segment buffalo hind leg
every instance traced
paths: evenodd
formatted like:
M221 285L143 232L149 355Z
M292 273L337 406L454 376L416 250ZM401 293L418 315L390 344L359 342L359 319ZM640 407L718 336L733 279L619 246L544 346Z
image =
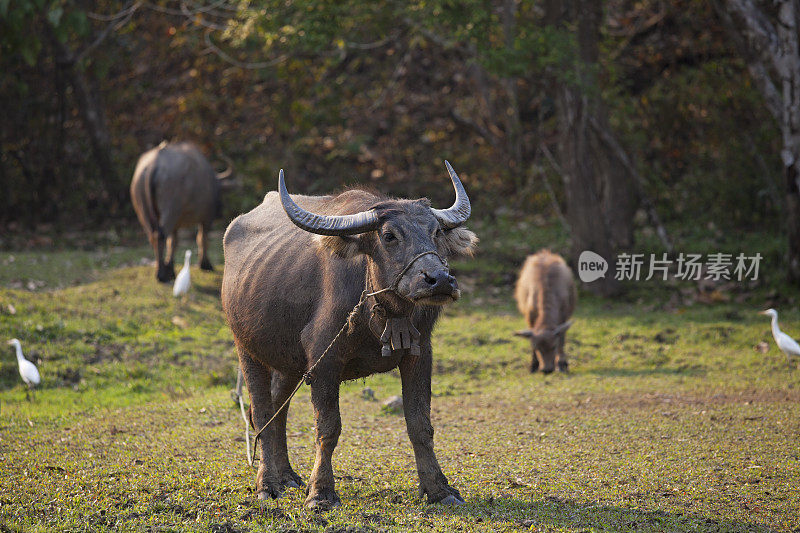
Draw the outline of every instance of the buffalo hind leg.
M159 228L154 230L151 236L151 241L153 245L156 257L157 267L157 273L156 277L159 282L166 283L172 281L174 278L174 269L170 269L166 263L165 258L166 238L163 229Z
M201 270L212 271L215 269L214 268L208 257L208 233L210 229L210 224L201 223L198 227L196 239L198 247L200 266Z
M271 369L254 360L246 351L237 347L240 365L245 379L250 398L250 413L251 423L256 431L260 430L274 414L270 389L271 385ZM260 457L259 468L256 476L257 494L259 499L276 498L280 496L283 488L278 476L273 459L273 433L272 428L267 428L258 438L260 446Z
M433 437L434 431L430 419L431 378L432 366L432 353L430 345L421 347L421 355L417 356L405 355L400 364L404 413L409 437L414 451L420 483L420 496L427 494L429 503L458 504L465 503L459 491L449 485L448 481L441 469L433 449Z
M177 229L174 229L167 239L167 257L166 268L168 268L171 273L173 280L175 276L174 271L174 259L178 244L178 233Z
M302 479L293 469L289 461L286 434L286 424L289 406L288 404L277 416L272 424L272 446L273 459L279 479L283 487L298 488L304 486ZM300 376L289 376L273 370L271 392L273 408L276 412L287 400L301 378Z

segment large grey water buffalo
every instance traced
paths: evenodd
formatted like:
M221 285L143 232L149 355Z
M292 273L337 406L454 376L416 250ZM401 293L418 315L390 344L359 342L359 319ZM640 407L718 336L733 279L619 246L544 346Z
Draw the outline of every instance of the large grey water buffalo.
M430 411L432 358L431 333L442 305L460 298L455 278L450 275L446 257L471 256L477 243L476 235L462 226L471 212L468 196L454 170L447 164L457 201L448 209L433 209L427 199L394 199L356 188L331 196L288 196L281 171L278 192L269 192L261 205L231 222L224 236L225 265L222 288L222 304L232 331L251 400L250 416L253 427L260 430L292 392L312 364L319 361L308 377L316 424L316 460L308 482L306 506L326 508L338 504L331 459L340 434L339 383L400 367L407 430L415 454L421 491L431 502L462 503L460 493L449 485L434 454ZM286 409L261 436L260 466L256 477L258 498L276 497L287 487L298 487L303 483L288 461L286 434ZM346 321L350 323L323 359L319 359ZM375 292L388 289L368 298L350 315L365 290Z
M572 324L570 318L575 309L576 293L572 272L561 257L545 249L535 254L528 256L520 272L515 289L515 297L519 310L525 318L529 328L515 333L530 339L532 352L530 371L534 372L541 368L542 372L551 373L556 365L560 371L566 371L569 366L564 348L566 331Z
M221 181L229 177L231 167L224 174L216 174L207 159L194 144L186 142L169 143L165 143L142 154L137 163L130 188L131 198L138 218L154 249L157 262L157 279L163 283L174 279L174 256L177 245L177 229L185 227L198 226L197 241L201 269L214 270L207 254L208 235L213 219L219 214Z

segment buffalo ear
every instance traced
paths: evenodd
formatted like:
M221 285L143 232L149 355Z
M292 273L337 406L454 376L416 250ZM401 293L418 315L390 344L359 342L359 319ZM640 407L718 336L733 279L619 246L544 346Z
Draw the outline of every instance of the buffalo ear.
M479 239L475 233L463 227L458 227L448 230L444 230L444 234L441 240L441 244L447 257L456 258L472 257L476 251Z
M519 330L514 332L514 335L529 338L533 338L534 336L533 331L529 329L524 329L526 330Z
M363 253L359 236L357 235L334 236L320 235L315 235L314 239L319 247L329 250L339 256L347 260Z
M554 331L553 330L553 335L557 335L565 332L569 329L573 322L572 320L568 320L568 321L556 327Z

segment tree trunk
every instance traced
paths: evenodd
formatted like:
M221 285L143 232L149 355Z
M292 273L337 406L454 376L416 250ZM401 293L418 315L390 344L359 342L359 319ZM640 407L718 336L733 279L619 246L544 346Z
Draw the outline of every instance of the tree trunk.
M566 217L571 229L572 245L571 253L573 265L577 267L580 253L587 249L602 255L610 264L608 275L587 285L587 289L606 295L618 293L621 286L614 277L615 256L618 251L630 248L633 243L633 218L638 202L637 189L631 185L631 177L624 163L597 132L597 125L609 132L607 111L597 89L596 72L599 50L600 26L602 18L602 3L594 0L574 0L566 2L550 0L546 3L545 23L564 27L566 23L577 23L578 56L576 60L577 84L555 79L556 108L562 134L559 151L566 195Z
M507 105L504 115L504 119L509 163L514 174L521 177L524 175L522 164L522 127L520 117L518 94L515 77L502 77L501 84L507 97ZM516 35L516 13L517 9L515 0L504 0L502 11L502 20L505 45L508 50L513 50ZM521 188L521 182L517 182L517 188Z
M633 243L633 219L638 206L636 190L631 184L631 177L623 164L616 155L597 134L597 129L592 125L597 125L609 134L611 130L608 120L608 111L599 93L596 71L599 58L600 27L602 22L603 3L595 0L577 0L579 58L584 67L581 78L585 90L588 94L590 121L591 156L596 170L598 196L607 226L610 247L615 251L629 249Z
M788 279L796 284L800 283L800 43L800 0L782 0L778 2L777 20L773 22L752 0L726 0L724 8L717 3L717 9L734 41L743 49L750 73L763 97L767 106L780 125L782 136L781 158L783 166L783 181L786 207L788 247Z
M556 105L563 132L560 149L567 209L566 217L571 229L571 256L573 265L576 269L581 252L589 250L599 254L610 262L609 275L586 285L591 291L606 295L611 295L619 292L620 287L614 276L615 251L611 245L611 238L597 187L599 181L591 152L593 150L588 116L588 100L579 88L564 84L559 91Z
M784 178L787 194L787 216L789 244L789 279L795 283L800 283L800 47L798 43L800 0L788 0L781 3L779 14L778 32L782 53L779 59L780 65L779 72L782 84L783 108L781 124L783 147L781 154Z
M93 91L86 76L77 63L74 53L63 43L59 40L50 23L44 20L43 24L50 43L53 49L57 65L62 68L74 92L77 106L86 132L89 137L93 157L106 185L105 192L111 198L118 182L111 156L111 143L103 108Z

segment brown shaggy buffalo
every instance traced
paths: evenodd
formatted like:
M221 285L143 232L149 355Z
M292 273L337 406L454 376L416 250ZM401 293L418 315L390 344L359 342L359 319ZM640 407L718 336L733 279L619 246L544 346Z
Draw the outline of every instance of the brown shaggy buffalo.
M154 249L157 262L157 279L163 283L174 279L174 256L177 245L177 232L179 228L198 226L197 240L200 265L203 270L214 270L207 255L208 235L212 222L220 208L220 182L228 177L230 169L222 174L216 174L207 159L194 144L186 142L163 144L142 154L137 163L130 188L132 202L138 218Z
M460 227L470 215L470 202L456 173L447 165L457 196L451 209L432 209L428 200L394 199L356 188L331 196L289 196L280 171L278 192L269 192L261 205L231 222L224 237L225 266L222 289L222 304L235 339L240 365L249 391L251 424L258 430L264 426L315 362L320 361L309 377L316 427L316 460L308 481L306 506L326 508L338 504L331 458L340 434L339 383L400 367L405 421L416 459L421 491L431 502L462 503L460 493L449 485L434 453L430 411L432 359L431 334L442 305L460 298L455 278L451 277L446 258L471 255L478 240L472 232ZM298 487L303 483L289 462L286 437L286 409L260 437L260 464L256 479L258 498L276 497L287 487ZM348 325L323 359L319 359L346 321ZM374 292L388 289L369 297L350 315L365 290Z
M553 371L556 364L560 371L566 371L568 367L567 355L564 351L565 335L572 322L570 318L574 312L576 300L576 290L571 270L560 256L547 250L543 250L535 254L528 256L521 270L516 284L515 297L519 311L524 315L529 328L515 333L530 339L532 350L530 371L534 372L541 368L542 372L549 373Z

